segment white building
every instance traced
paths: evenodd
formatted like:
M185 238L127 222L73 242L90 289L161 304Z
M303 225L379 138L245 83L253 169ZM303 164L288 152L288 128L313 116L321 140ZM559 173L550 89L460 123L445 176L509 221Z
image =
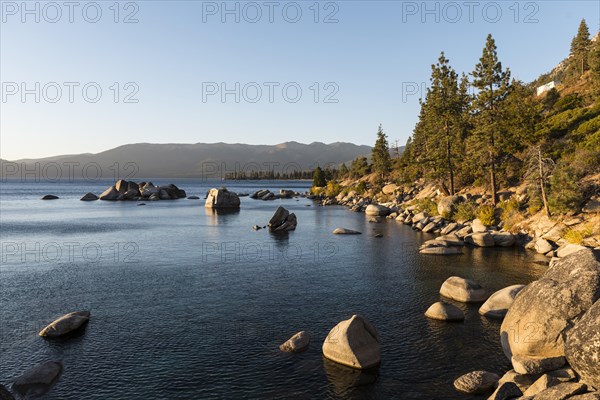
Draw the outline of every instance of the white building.
M556 87L556 82L554 81L552 81L548 83L537 88L537 96L538 96L550 90L551 89Z

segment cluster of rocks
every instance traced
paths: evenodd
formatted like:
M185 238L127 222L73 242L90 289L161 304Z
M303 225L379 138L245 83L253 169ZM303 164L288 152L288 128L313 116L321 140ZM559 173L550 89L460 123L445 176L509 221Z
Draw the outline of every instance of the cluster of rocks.
M59 361L45 361L30 368L12 382L12 388L17 395L23 398L36 398L44 394L50 390L57 381L63 369L63 364ZM90 311L77 311L62 316L52 322L39 332L39 336L50 339L64 337L76 331L86 324L90 318ZM14 400L14 396L7 388L0 384L0 399L5 400Z
M140 200L170 200L184 198L187 196L185 191L172 184L164 186L156 186L151 182L143 182L137 183L132 181L118 180L115 185L108 188L98 197L100 200L115 201L125 201L129 200L133 201ZM88 193L82 199L89 197L85 200L95 200L89 196L94 194Z
M565 257L570 254L577 252L587 247L579 244L570 243L562 237L567 230L579 224L583 223L583 219L579 217L570 218L563 221L555 221L545 216L539 219L531 228L532 240L525 244L525 248L533 250L548 257L551 265L559 259ZM589 247L594 247L594 243L589 242Z
M292 190L280 189L278 194L274 193L267 189L263 189L252 193L249 197L253 199L262 200L266 200L287 199L297 197L306 197L306 195Z
M490 297L480 310L483 315L497 317L496 312L484 306L493 300L507 309L498 316L505 315L500 330L500 339L504 353L511 362L513 368L505 373L502 377L486 371L473 371L458 378L454 383L456 389L471 394L491 393L488 399L499 400L518 398L540 400L571 399L575 400L600 399L600 250L583 249L559 260L538 280L524 287L508 287ZM476 297L477 287L454 284L450 286L464 297L466 292Z
M456 276L452 276L445 281L442 285L439 292L441 296L454 301L464 303L483 303L479 309L479 314L489 318L503 319L519 292L526 286L522 285L513 285L502 289L494 293L490 297L486 290L477 283L471 280ZM447 302L440 301L435 303L425 312L425 316L432 319L447 321L461 321L465 319L463 311L457 307Z
M353 368L362 370L372 368L378 366L381 361L379 338L377 331L372 324L360 315L354 315L350 318L342 321L332 328L323 343L322 350L324 357L339 364ZM310 340L310 336L305 330L297 333L279 347L281 351L290 352L297 352L305 350L309 346Z
M273 216L270 220L268 224L269 230L272 232L283 232L295 230L297 225L297 218L295 214L290 212L283 207L279 206Z

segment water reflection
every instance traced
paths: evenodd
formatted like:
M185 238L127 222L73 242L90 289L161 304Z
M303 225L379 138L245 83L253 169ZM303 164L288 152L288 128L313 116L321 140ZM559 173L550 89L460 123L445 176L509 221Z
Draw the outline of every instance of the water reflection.
M224 217L232 215L236 215L240 213L240 208L216 208L204 207L204 212L207 217L207 221L209 225L217 225L227 220L227 218L218 218L220 217Z
M365 370L354 369L343 365L338 364L323 357L324 368L327 378L336 396L342 397L345 396L355 388L372 384L377 380L379 368L373 368Z

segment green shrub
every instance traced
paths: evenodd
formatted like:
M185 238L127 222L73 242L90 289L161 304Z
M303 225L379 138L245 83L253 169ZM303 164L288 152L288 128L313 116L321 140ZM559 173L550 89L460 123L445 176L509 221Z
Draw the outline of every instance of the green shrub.
M476 212L476 216L484 225L488 226L495 225L496 220L495 215L495 209L492 205L484 204L478 207Z
M592 230L587 226L584 230L578 230L570 228L564 233L563 238L570 243L577 244L582 244L584 239L592 235Z
M549 205L550 209L553 214L565 214L578 211L580 207L583 197L582 188L579 181L581 176L570 166L562 166L561 168L557 168L551 178L551 186L549 200Z
M456 210L453 216L453 221L467 221L475 219L476 205L469 201L460 203L456 206Z
M418 199L414 200L412 204L415 205L417 211L420 212L426 211L429 215L434 216L438 214L437 207L437 203L433 200L429 198L424 198L426 199Z
M335 181L334 180L330 180L327 184L327 185L325 189L325 195L328 197L335 197L342 191L342 187Z
M503 211L503 213L509 214L520 211L521 206L520 202L514 197L512 197L508 200L504 201L502 201L499 206Z
M524 216L520 212L521 204L516 198L512 197L508 200L504 201L500 203L500 207L502 211L501 215L501 219L504 225L503 224L503 228L514 233L513 230L516 226L518 224L524 220Z

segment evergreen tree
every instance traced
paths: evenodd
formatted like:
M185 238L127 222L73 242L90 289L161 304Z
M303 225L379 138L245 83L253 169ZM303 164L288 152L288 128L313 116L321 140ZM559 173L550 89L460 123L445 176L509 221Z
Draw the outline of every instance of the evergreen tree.
M339 170L339 176L340 178L344 178L348 176L349 172L349 171L345 163L342 163Z
M381 180L385 180L391 171L391 167L392 163L391 158L389 151L389 147L386 134L382 131L382 126L380 123L377 134L377 139L374 147L372 150L372 157L373 169L379 176Z
M510 70L504 71L497 55L497 48L494 40L489 33L481 59L472 74L474 78L473 86L479 90L474 100L474 133L477 139L484 140L472 142L481 144L476 151L481 159L486 160L485 164L489 170L490 183L493 205L497 205L497 189L496 172L497 156L500 149L497 142L497 137L502 133L499 132L501 117L500 107L508 94L510 87Z
M314 171L313 176L313 187L322 187L326 186L326 181L324 173L322 169L318 166L317 167Z
M351 176L354 178L358 178L368 174L370 171L368 162L366 157L362 156L361 156L353 160L351 164Z
M430 131L427 137L437 145L430 148L430 157L434 158L437 165L437 169L442 175L447 175L449 184L449 194L455 195L455 169L454 164L455 148L460 146L462 129L462 118L468 103L467 91L468 83L464 78L459 85L457 73L449 66L449 61L442 51L437 64L432 65L431 85L427 92L425 103L421 105L425 107L426 128Z
M585 19L582 19L577 34L573 39L571 43L571 56L572 64L577 71L578 69L580 77L588 68L588 54L591 42L589 36L589 30L587 25Z
M593 80L596 84L596 88L600 90L600 36L598 36L595 41L591 43L590 50L588 56L588 63L593 76Z

